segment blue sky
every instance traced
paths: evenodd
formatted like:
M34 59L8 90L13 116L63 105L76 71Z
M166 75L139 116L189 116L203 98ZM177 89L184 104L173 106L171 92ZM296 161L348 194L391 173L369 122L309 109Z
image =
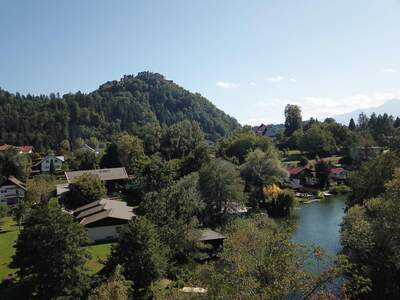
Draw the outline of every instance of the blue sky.
M305 118L313 116L319 118L348 112L355 109L378 106L391 99L400 97L400 0L246 0L181 0L155 1L51 0L1 0L0 5L0 87L13 92L40 94L76 92L90 92L106 81L146 70L162 73L169 79L194 92L199 92L242 123L270 123L283 121L283 110L286 103L301 104Z

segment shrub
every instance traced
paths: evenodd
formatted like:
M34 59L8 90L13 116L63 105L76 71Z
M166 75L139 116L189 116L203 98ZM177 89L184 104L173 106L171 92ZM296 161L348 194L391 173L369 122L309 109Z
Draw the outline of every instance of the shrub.
M349 186L345 185L338 185L330 188L330 192L335 195L340 195L347 194L351 192L351 188Z

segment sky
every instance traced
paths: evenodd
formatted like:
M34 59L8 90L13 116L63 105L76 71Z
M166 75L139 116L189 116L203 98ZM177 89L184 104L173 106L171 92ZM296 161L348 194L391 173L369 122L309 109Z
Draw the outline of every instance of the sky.
M204 0L117 0L113 1L97 0L0 0L0 87L11 92L38 94L81 92L90 92L106 81L119 79L124 75L147 71L158 72L190 91L200 93L243 124L276 123L284 121L284 106L289 103L301 105L304 118L315 117L319 119L365 108L376 107L392 99L400 98L400 0Z

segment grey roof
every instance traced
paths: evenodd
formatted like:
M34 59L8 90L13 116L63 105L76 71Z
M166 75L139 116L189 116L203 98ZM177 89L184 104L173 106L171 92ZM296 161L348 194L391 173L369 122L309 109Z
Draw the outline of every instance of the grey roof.
M75 217L78 219L97 213L104 210L117 209L121 209L133 212L133 207L127 206L126 202L113 200L110 200L102 199L98 205L97 205L79 212L78 211L79 214Z
M116 180L127 179L129 178L127 173L124 167L119 168L100 169L90 170L85 170L75 171L65 172L65 174L66 178L69 183L75 180L76 178L81 176L85 174L90 174L96 176L97 176L103 181Z
M57 196L61 196L63 194L69 191L69 184L67 183L62 183L64 184L59 184L56 186L56 190Z
M89 216L82 219L79 223L85 226L91 224L95 222L103 219L110 218L125 220L130 221L133 217L137 216L131 211L126 210L122 209L115 208L108 210L104 210L98 213Z
M201 241L200 242L204 241L208 241L225 239L226 237L218 232L212 230L208 228L204 228L206 229L200 229L196 230L196 231L198 235L197 241Z
M90 203L75 210L74 214L77 220L81 224L85 226L93 223L102 219L111 218L123 220L129 220L136 216L133 212L133 207L128 206L125 202L121 201L106 199L101 199L101 200Z
M11 182L13 184L23 189L24 190L26 190L26 187L24 183L13 176L9 176L2 184L1 182L2 187L4 184L5 186L7 182Z
M48 155L46 156L39 161L32 165L35 166L36 166L40 164L47 159L52 158L54 158L61 161L62 162L66 161L65 160L64 156L56 156L52 155Z
M98 200L85 205L78 208L74 210L74 214L75 213L92 208L93 207L101 205L105 205L107 203L110 205L121 205L125 206L127 205L126 202L124 202L120 200L115 200L107 198L103 198L103 199Z

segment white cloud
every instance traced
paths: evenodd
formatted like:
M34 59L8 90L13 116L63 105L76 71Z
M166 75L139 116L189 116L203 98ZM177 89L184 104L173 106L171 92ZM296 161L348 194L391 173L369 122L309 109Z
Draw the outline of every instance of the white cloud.
M228 82L220 81L216 83L216 86L221 88L228 89L234 89L239 87L239 84L234 83L230 82Z
M249 85L252 86L256 86L256 83L254 82L250 82Z
M297 83L297 79L294 78L290 78L289 81L293 83Z
M253 126L261 124L282 123L284 122L284 109L287 104L294 104L299 105L302 109L303 115L303 119L307 120L312 117L322 119L351 112L355 110L378 107L393 99L400 99L400 89L399 91L387 92L379 92L368 94L359 94L341 97L328 97L310 96L297 100L283 97L279 98L264 99L254 103L254 110L253 114L247 117L239 120L242 124L248 124Z
M385 68L380 70L382 71L380 72L387 73L398 73L398 70L393 68Z
M285 98L273 98L271 99L263 100L256 102L254 106L257 108L274 108L279 107L288 103L293 103L294 105L293 101L290 100Z
M271 77L270 77L266 79L268 82L275 83L282 82L280 81L284 80L284 77L279 75Z
M372 108L380 106L386 102L393 99L400 99L400 91L394 92L367 94L360 94L344 97L305 97L301 105L306 118L311 117L327 117L351 112L355 110L362 109Z

